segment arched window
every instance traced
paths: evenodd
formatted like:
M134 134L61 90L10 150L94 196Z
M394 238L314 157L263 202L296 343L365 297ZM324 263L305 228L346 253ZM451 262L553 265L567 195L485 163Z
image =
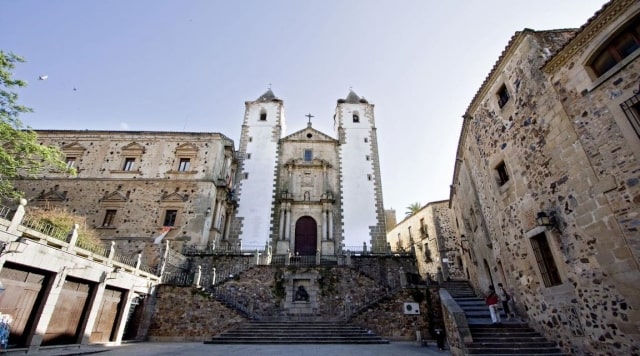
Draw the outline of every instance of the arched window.
M264 109L262 111L261 109L260 115L260 119L258 120L262 121L266 121L267 119L267 113Z
M358 113L354 113L353 116L353 122L355 123L359 123L359 117Z
M592 69L597 78L601 76L634 52L640 48L640 17L636 17L626 25L603 45L595 54L589 62L588 66Z

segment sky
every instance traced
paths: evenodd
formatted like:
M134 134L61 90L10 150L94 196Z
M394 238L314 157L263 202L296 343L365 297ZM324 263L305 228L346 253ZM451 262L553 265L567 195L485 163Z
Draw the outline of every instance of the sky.
M313 127L334 137L333 118L337 99L346 97L350 89L374 104L385 210L394 208L399 222L410 204L448 200L462 118L469 103L514 33L525 28L540 30L581 27L606 1L602 0L454 0L444 1L422 0L226 0L49 0L3 0L0 27L0 50L20 55L27 60L13 71L16 78L27 80L29 86L18 91L20 103L34 109L34 113L21 115L23 123L35 129L219 132L239 143L245 101L254 101L269 88L284 101L287 135L306 127L308 113L313 114Z

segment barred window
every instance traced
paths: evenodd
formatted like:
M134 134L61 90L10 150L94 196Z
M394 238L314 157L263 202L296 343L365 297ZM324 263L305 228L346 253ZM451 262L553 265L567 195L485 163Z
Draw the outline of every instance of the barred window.
M634 130L634 131L640 139L640 93L638 93L632 97L621 104L621 107Z
M543 280L545 287L549 287L561 284L562 282L552 253L545 234L541 233L531 238L531 243L539 270Z

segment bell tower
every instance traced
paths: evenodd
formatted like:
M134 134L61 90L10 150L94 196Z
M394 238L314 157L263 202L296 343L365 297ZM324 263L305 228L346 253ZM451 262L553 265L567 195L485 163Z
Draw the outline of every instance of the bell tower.
M334 129L340 143L339 154L341 186L341 206L343 218L343 225L345 250L351 246L360 248L364 243L368 243L372 252L377 253L382 253L387 251L386 234L377 139L374 115L374 106L351 90L347 97L337 101L336 113L334 117Z
M255 101L245 101L245 113L241 133L240 143L238 151L238 169L236 177L236 197L238 204L229 235L229 245L230 249L240 248L240 244L247 246L263 246L269 239L271 229L272 197L275 185L279 150L278 142L285 131L285 122L283 102L269 89Z

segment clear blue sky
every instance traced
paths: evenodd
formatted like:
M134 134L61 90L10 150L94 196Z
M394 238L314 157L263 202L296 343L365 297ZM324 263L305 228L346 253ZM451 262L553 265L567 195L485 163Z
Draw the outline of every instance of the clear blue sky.
M21 116L24 123L35 129L134 130L221 132L238 143L245 101L257 99L271 84L275 94L284 100L288 134L305 127L307 113L312 113L314 127L333 136L332 119L337 99L346 97L349 87L375 105L385 207L396 209L399 221L409 204L448 199L462 114L514 32L526 28L537 30L580 27L604 4L604 0L471 0L443 1L421 0L301 0L246 1L180 0L168 1L4 0L0 25L0 49L23 56L27 61L15 70L16 77L27 80L30 86L20 91L20 103L32 107L36 113ZM38 81L38 75L48 75L48 80Z

